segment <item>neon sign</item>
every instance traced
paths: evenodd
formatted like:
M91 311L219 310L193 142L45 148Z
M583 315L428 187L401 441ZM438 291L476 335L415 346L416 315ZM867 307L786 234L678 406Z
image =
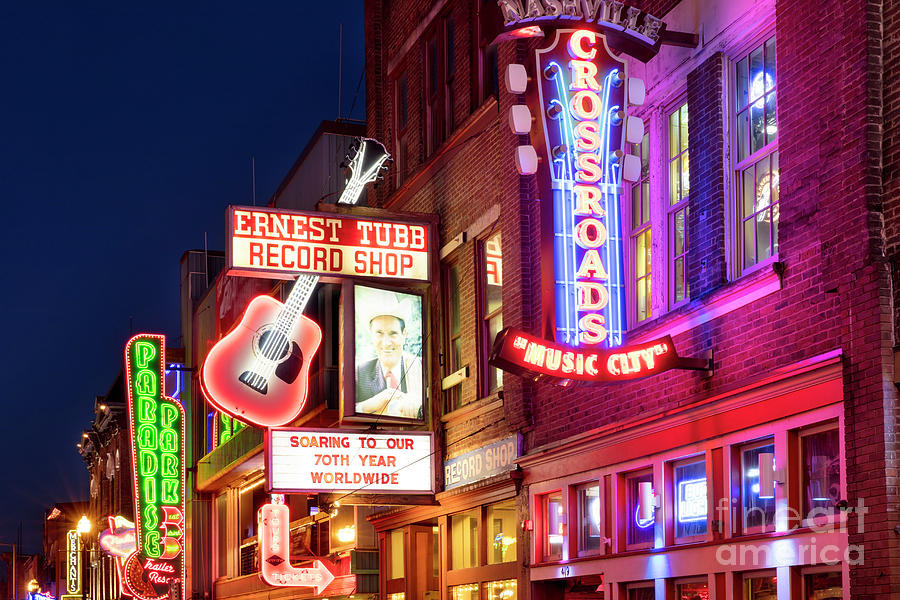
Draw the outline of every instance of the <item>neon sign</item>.
M507 32L505 37L520 37L524 35L523 29L538 29L537 22L543 27L568 26L577 21L587 23L608 35L617 47L646 62L657 53L666 33L666 26L663 21L634 7L628 6L618 0L598 0L588 3L565 0L554 2L530 2L526 0L497 0L503 20L503 27Z
M590 30L559 30L552 46L536 51L540 75L537 87L543 120L553 203L553 226L555 337L558 342L572 346L622 345L625 325L624 262L619 196L626 104L625 63L610 54L603 37Z
M290 544L289 533L290 516L288 507L282 503L272 503L261 506L258 512L258 526L261 553L260 562L260 578L270 585L284 587L315 587L315 595L319 595L336 578L320 559L313 561L312 567L300 568L292 566L289 559Z
M492 365L531 379L548 381L563 386L569 386L579 382L590 384L637 379L661 373L670 369L711 370L711 359L678 357L670 335L648 342L615 349L580 349L553 343L513 328L504 328L495 339L490 360Z
M136 550L135 527L134 523L121 516L107 517L109 527L100 533L99 538L99 544L106 552L112 556L122 558L126 558Z
M66 540L67 540L66 559L66 587L67 595L78 596L81 592L81 539L76 530L68 530Z
M129 594L141 600L155 600L169 596L170 586L184 580L183 548L185 503L185 413L181 404L165 394L165 336L141 333L130 340L125 349L126 378L135 490L134 496L136 520L135 535L135 550L125 561L123 583Z
M677 493L678 511L678 521L682 523L687 523L700 521L704 521L707 516L707 483L706 478L701 478L697 479L679 481Z
M286 278L301 273L370 277L427 281L430 275L428 254L429 246L429 225L351 216L339 213L306 212L244 207L230 207L228 214L229 230L228 273L237 275Z

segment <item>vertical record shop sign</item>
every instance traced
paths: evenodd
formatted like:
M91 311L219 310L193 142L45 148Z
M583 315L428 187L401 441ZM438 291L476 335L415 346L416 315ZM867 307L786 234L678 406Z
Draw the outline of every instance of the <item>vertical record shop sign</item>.
M679 359L669 337L623 350L627 362L617 367L619 352L612 352L624 343L627 323L621 205L621 179L635 180L640 174L640 159L624 153L625 143L639 143L644 131L641 119L626 116L628 106L643 103L644 82L627 78L625 62L610 53L606 37L591 28L557 30L548 45L535 51L532 85L516 90L515 76L507 75L507 86L515 93L527 92L528 106L516 106L511 110L541 116L530 131L533 146L519 146L517 165L521 174L536 174L542 201L542 256L554 258L542 264L542 280L555 282L553 286L544 286L543 332L556 343L508 327L497 335L491 359L493 365L525 376L568 385L578 380L597 383L647 376L671 368L710 369L710 360ZM515 67L526 73L524 65L510 65L510 74ZM515 111L509 122L518 129ZM531 119L517 119L527 127ZM528 160L529 155L542 158L538 161Z
M170 596L170 586L180 590L178 597L183 599L184 562L185 466L185 413L181 404L165 395L165 336L141 333L128 341L125 352L126 378L134 483L135 532L136 550L126 559L123 580L126 593L141 600L159 600Z

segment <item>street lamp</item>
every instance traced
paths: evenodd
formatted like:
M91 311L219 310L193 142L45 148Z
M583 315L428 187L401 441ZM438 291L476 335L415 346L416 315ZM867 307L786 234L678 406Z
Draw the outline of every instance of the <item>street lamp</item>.
M31 597L31 600L34 600L35 594L41 589L36 579L31 579L27 585L27 589Z
M86 600L86 590L87 584L86 569L88 557L85 536L91 529L91 524L87 516L83 515L77 524L76 529L80 539L82 547L82 562L81 569L82 581L81 588L82 600Z

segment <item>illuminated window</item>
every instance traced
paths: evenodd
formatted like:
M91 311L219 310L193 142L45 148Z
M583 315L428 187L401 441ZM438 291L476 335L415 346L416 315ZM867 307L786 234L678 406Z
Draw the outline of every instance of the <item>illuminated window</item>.
M507 579L509 580L492 581L485 584L487 591L487 600L517 600L517 581L514 579Z
M706 535L707 527L708 502L706 465L705 460L692 459L673 466L674 484L675 537L677 542L693 541Z
M471 584L467 584L452 586L448 586L450 600L479 600L479 583L473 583Z
M777 576L773 573L764 575L748 575L744 577L744 592L742 596L744 600L776 600L777 596Z
M816 521L822 517L839 513L836 504L842 497L840 483L841 476L839 442L839 434L836 428L810 433L801 433L801 443L803 478L803 517Z
M502 312L502 254L501 233L497 231L485 240L481 247L481 272L482 292L481 296L482 312L482 355L481 359L483 378L483 390L484 396L490 394L502 387L502 372L498 369L487 364L491 348L497 335L503 327Z
M407 177L410 169L409 156L409 138L410 128L409 123L408 80L405 71L394 81L394 98L396 129L394 157L395 161L396 182L399 187Z
M735 122L735 171L737 186L741 269L746 269L777 254L778 250L779 203L779 161L777 142L775 37L773 36L753 49L736 63L734 92Z
M450 519L451 529L451 569L457 569L479 566L478 527L479 508L462 513L452 515Z
M461 319L460 268L459 264L454 264L445 269L446 311L445 310L447 338L446 342L444 376L451 375L463 367L462 352L462 332ZM460 407L462 403L462 385L458 384L445 390L445 400L444 413L450 412Z
M516 507L514 498L505 501L490 505L486 509L485 527L487 538L487 564L497 564L515 561L517 550L517 539L516 534L517 528Z
M641 175L639 180L631 186L631 246L632 252L634 320L636 324L651 317L651 222L649 172L649 135L645 134L641 143L632 145L630 152L641 159Z
M760 454L774 455L775 449L774 442L770 439L743 446L740 451L740 455L742 507L742 524L744 533L774 530L775 505L774 490L760 488Z
M690 581L692 582L676 583L675 587L676 592L675 596L676 600L709 600L709 595L708 584L704 581Z
M401 528L389 532L388 540L389 542L389 555L390 559L389 570L389 579L400 579L404 577L404 532Z
M674 306L688 298L687 261L688 239L687 235L688 203L690 189L689 174L688 130L688 104L684 103L668 116L668 180L669 184L667 217L668 243L669 305Z
M621 516L626 519L626 549L632 549L649 548L653 546L655 534L654 530L655 520L655 508L649 503L649 515L641 514L641 492L645 494L645 505L652 497L646 490L652 490L653 482L652 471L647 470L626 475L624 478L626 514Z
M605 537L602 528L602 512L599 483L595 482L590 484L582 485L577 488L578 500L579 528L578 545L580 551L589 552L605 549Z
M446 139L454 127L453 118L453 107L454 101L453 84L455 72L454 40L455 34L454 22L449 15L439 19L436 26L425 39L426 118L426 155L430 156Z
M842 575L840 571L825 571L827 572L809 573L804 575L804 593L802 597L805 600L841 600L843 597L843 588Z
M560 560L562 556L563 541L565 536L565 523L566 517L561 492L557 492L541 497L544 527L543 536L544 540L543 547L543 560Z

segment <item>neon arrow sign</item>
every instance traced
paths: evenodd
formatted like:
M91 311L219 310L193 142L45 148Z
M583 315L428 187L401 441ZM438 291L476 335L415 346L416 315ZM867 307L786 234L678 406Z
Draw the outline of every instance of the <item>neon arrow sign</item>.
M295 567L290 564L289 555L290 546L289 531L290 516L288 505L271 503L263 505L258 512L259 533L261 553L261 565L260 576L263 581L273 586L286 587L313 587L317 596L336 578L321 560L315 560L312 567L302 568Z

